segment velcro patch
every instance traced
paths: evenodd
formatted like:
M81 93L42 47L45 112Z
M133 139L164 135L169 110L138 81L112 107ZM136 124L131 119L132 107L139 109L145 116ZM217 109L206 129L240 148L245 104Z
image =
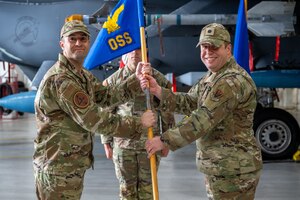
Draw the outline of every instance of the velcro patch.
M205 31L205 36L213 36L215 31L215 29L213 28L207 28Z
M87 107L88 107L89 103L90 99L89 101L89 96L85 93L81 91L79 91L75 93L73 100L74 104L78 107L82 109L83 109Z
M221 97L223 95L223 91L222 91L218 89L214 94L214 97L217 98Z
M210 98L211 100L215 102L219 102L221 97L223 96L224 92L222 90L218 89L216 91L211 93Z

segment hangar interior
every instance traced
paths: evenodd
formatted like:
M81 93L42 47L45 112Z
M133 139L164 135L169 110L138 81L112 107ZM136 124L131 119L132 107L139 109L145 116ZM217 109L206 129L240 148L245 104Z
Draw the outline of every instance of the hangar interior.
M36 133L35 121L33 114L26 114L15 119L2 119L0 122L0 189L0 199L15 200L30 200L35 199L35 192L32 161L33 147L33 143ZM167 200L177 200L188 199L190 200L207 199L203 174L196 169L195 160L195 144L193 143L181 149L170 153L167 157L162 159L158 171L158 188L160 199ZM256 199L263 200L296 200L300 195L300 170L299 163L290 159L284 160L264 161L262 175L257 190ZM106 159L103 146L100 142L99 136L96 136L94 147L94 151L95 161L94 170L89 169L86 174L82 200L91 200L96 199L107 200L118 199L118 182L115 176L114 166L111 160Z
M36 135L36 130L34 114L26 113L21 115L14 111L8 115L4 115L0 121L0 199L23 200L31 200L35 198L35 190L32 163L33 145L33 141ZM205 189L204 176L197 171L195 163L195 143L193 143L177 151L169 153L168 157L162 159L160 165L158 172L158 189L160 198L164 200L180 200L185 199L194 200L207 198ZM262 175L257 190L256 199L267 200L294 200L300 196L300 171L299 162L290 159L272 160L265 160ZM111 160L106 159L103 146L100 142L100 138L97 134L95 138L94 152L95 160L94 170L88 170L85 179L84 190L82 198L84 200L100 199L105 200L117 199L118 193L118 183L115 175L114 166ZM278 95L280 101L275 103L275 107L280 107L291 113L299 122L300 116L300 94L299 89L277 89ZM177 123L184 116L176 115ZM22 81L22 74L18 74ZM23 82L30 84L29 80Z
M42 75L35 79L40 70L45 73L57 58L57 54L60 50L58 33L66 17L78 13L93 20L84 21L91 31L91 40L95 40L99 31L98 21L105 11L100 7L105 3L110 3L110 11L119 0L76 0L72 1L60 0L0 0L0 16L1 20L0 53L0 193L0 200L31 200L36 198L32 161L34 148L33 143L37 133L35 118L32 110L33 100L32 95L29 102L22 101L26 95L37 88ZM300 70L299 32L300 28L299 18L300 8L299 2L294 0L282 1L265 1L251 0L248 5L248 30L252 56L249 60L254 66L253 76L258 71L260 84L271 87L259 87L258 103L254 123L255 136L261 147L264 158L262 174L257 190L255 200L294 200L300 198L300 146L300 88L299 84ZM173 75L177 75L178 85L185 91L207 70L199 59L199 50L193 47L199 42L199 32L207 22L223 22L233 38L235 34L239 0L232 0L230 4L226 1L214 0L178 0L174 1L144 0L149 23L147 27L150 61L164 74L172 75L166 77L173 81ZM196 145L193 143L162 158L158 171L158 187L160 200L192 200L207 199L204 175L197 170L195 161ZM96 199L107 200L118 199L119 184L116 178L113 162L107 159L99 135L96 135L94 145L95 167L86 172L82 200L92 200ZM118 62L110 62L98 67L102 70L92 71L102 79L111 74L118 66ZM22 94L18 104L11 101L20 97L15 94ZM22 107L19 111L3 106ZM184 116L176 114L177 123ZM276 80L271 76L272 72L276 73ZM157 20L163 16L166 20ZM277 85L288 85L283 88ZM27 111L28 103L31 111ZM7 85L12 86L9 91Z

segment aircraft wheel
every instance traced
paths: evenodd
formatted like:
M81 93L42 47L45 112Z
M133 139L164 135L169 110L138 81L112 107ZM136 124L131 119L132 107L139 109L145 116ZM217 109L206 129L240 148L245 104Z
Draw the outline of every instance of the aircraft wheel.
M299 132L299 126L297 122L293 116L289 113L281 109L275 108L264 108L256 111L254 117L254 125L253 127L256 139L261 148L263 159L290 159L297 150L300 142Z

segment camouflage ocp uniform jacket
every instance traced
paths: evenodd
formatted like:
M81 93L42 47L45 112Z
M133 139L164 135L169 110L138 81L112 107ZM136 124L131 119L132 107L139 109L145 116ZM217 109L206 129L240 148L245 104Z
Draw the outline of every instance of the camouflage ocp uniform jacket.
M140 116L147 110L146 103L146 99L145 94L142 93L131 100L121 105L117 106L113 106L108 109L113 113L117 113L123 116ZM139 150L145 149L145 142L147 138L147 130L143 129L143 133L135 133L142 136L139 140L124 138L101 135L101 140L103 144L108 143L112 143L120 148L126 149L130 149ZM122 83L126 80L133 74L126 65L125 67L120 69L106 79L109 86L118 85ZM164 112L158 113L161 118L162 131L165 131L170 128L174 126L175 122L174 115L172 112ZM172 87L171 83L157 70L153 69L153 76L159 84L163 87L168 88ZM153 135L160 135L160 121L158 117L158 122L157 126L153 128ZM152 94L151 97L151 104L153 107L157 107L157 101L154 101ZM141 128L134 131L137 132L141 131Z
M191 89L187 94L174 94L164 88L162 94L161 108L164 110L174 111L190 115L174 128L164 133L162 138L171 150L175 150L188 144L196 140L197 149L196 160L198 169L204 173L210 175L233 175L247 173L262 169L262 162L261 153L255 139L252 127L253 125L253 117L256 106L256 87L253 81L246 71L237 64L232 56L229 61L215 74L210 72L197 83Z
M85 170L91 166L93 162L93 157L92 153L93 145L93 136L95 132L99 132L124 137L135 138L136 130L142 129L140 119L136 117L123 117L106 112L101 106L106 107L116 103L126 102L138 93L142 93L139 83L134 75L117 87L104 87L101 82L88 71L83 69L81 74L77 74L74 68L62 54L59 54L59 59L55 65L46 73L39 87L35 101L35 107L37 127L37 136L34 141L35 149L33 161L35 171L40 171L45 170L49 173L58 174L66 173L76 170Z

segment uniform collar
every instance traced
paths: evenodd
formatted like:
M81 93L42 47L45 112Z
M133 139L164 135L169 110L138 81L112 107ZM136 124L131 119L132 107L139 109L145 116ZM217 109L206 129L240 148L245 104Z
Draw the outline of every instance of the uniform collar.
M126 77L128 77L135 73L136 72L132 72L127 65L126 66L125 65L123 69L122 67L123 72L123 76Z
M83 82L86 82L86 79L84 75L85 73L84 74L84 69L81 70L81 73L78 73L74 65L70 62L68 60L62 53L59 53L59 58L58 58L59 60L65 67L67 69L70 71Z
M204 81L205 83L212 82L218 75L222 74L232 66L234 65L232 65L235 61L233 56L231 56L220 70L215 73L209 71Z

